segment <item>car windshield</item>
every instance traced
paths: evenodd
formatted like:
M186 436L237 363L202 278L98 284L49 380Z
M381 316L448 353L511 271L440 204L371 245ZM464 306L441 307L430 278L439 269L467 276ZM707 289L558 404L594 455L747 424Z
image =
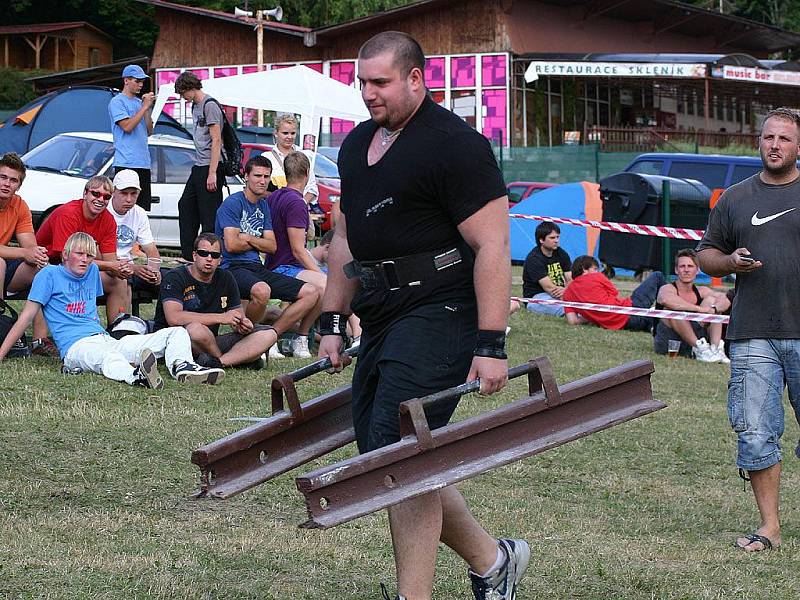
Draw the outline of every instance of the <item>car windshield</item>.
M317 152L315 163L314 172L317 178L327 177L330 178L340 178L337 164L329 158Z
M61 173L65 175L87 178L95 175L102 171L113 156L114 151L112 142L71 136L59 135L45 142L28 152L23 158L25 165L30 169Z

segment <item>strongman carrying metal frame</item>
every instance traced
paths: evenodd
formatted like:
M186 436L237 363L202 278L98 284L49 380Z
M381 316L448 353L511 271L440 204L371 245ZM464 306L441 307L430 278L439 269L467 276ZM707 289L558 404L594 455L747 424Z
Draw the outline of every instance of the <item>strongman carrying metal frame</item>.
M651 361L635 361L568 384L558 389L548 358L541 357L509 370L509 379L528 374L529 396L491 411L430 432L424 417L424 407L436 401L478 390L479 382L470 382L425 398L409 400L400 405L401 441L296 478L296 485L305 497L310 519L300 526L311 528L328 528L590 434L666 407L653 399L649 378L654 369ZM355 440L350 413L350 386L343 386L300 405L294 383L330 367L330 361L321 360L289 374L281 375L272 381L272 416L194 451L191 460L201 468L201 487L196 496L228 498ZM284 396L289 410L284 409Z

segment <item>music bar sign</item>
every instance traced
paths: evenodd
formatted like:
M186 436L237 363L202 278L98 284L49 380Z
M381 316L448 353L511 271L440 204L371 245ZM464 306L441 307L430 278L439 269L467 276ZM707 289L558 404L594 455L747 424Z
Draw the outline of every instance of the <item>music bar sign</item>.
M702 78L706 76L706 64L662 63L582 62L540 61L532 61L526 70L525 77L527 82L535 81L541 76L613 77L680 78Z
M728 79L758 83L763 83L796 86L800 86L800 72L776 70L768 70L756 68L725 65L721 69L716 68L711 71L713 76Z

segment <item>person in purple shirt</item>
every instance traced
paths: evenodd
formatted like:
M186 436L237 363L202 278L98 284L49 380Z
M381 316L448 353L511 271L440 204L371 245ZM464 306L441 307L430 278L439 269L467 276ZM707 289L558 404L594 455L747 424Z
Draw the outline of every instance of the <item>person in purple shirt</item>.
M308 181L310 170L310 162L304 153L297 151L286 156L283 166L287 182L286 186L274 192L267 199L277 248L272 254L268 254L266 265L273 272L295 278L314 285L322 297L327 283L327 275L320 267L307 248L307 233L310 221L308 208L303 193ZM351 315L349 322L351 336L357 338L361 335L358 317Z
M227 270L234 276L242 299L249 300L245 314L254 323L260 323L266 312L267 304L272 297L291 302L272 326L280 334L293 329L300 335L292 341L292 355L299 358L311 358L308 348L308 335L310 327L318 317L321 294L315 286L289 276L274 272L261 262L260 253L268 254L276 252L276 241L268 205L265 198L272 168L270 160L262 155L249 159L245 166L245 189L229 196L220 206L216 214L215 232L222 240L222 268ZM277 358L277 350L270 349L270 357ZM299 321L300 325L295 330L295 324Z

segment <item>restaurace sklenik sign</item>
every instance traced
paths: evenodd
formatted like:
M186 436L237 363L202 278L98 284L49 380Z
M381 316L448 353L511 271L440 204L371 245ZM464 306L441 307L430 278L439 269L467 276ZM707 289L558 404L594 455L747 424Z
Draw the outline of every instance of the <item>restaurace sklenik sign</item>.
M660 77L681 78L703 78L706 74L706 66L702 64L668 63L574 62L532 61L526 70L525 77L527 82L535 81L541 76L622 77L645 77L656 78Z

